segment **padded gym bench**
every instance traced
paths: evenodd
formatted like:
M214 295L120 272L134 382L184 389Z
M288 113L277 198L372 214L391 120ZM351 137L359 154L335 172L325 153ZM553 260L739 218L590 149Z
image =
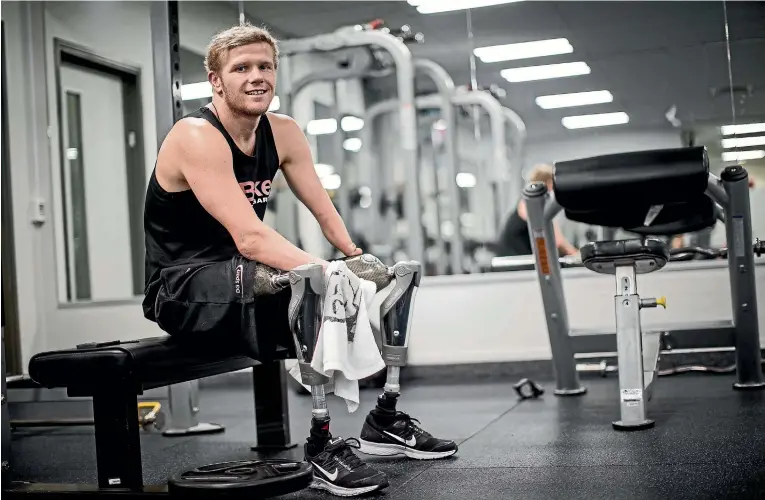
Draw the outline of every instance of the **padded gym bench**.
M580 384L574 358L580 336L570 329L552 223L553 218L563 210L568 220L591 225L621 229L636 236L622 240L589 242L580 249L582 264L592 272L615 275L614 309L615 331L597 333L614 337L618 359L620 419L612 423L617 430L649 429L655 422L648 418L646 405L656 376L662 336L676 331L690 333L686 338L699 338L706 332L716 337L715 347L734 346L736 361L736 390L765 390L762 370L754 263L754 251L760 252L761 244L753 244L747 171L739 165L727 166L719 177L709 172L709 158L704 146L614 154L555 163L552 196L543 183L530 183L524 190L534 261L541 290L556 377L556 396L583 395L587 390ZM672 260L667 244L656 237L684 234L712 227L720 220L725 223L732 308L730 322L700 324L692 322L651 331L641 331L640 309L666 305L665 299L645 298L638 295L637 276L661 270Z
M74 349L38 353L29 362L29 376L42 386L48 388L66 388L70 397L92 397L94 417L98 482L98 491L113 490L127 490L147 493L157 488L143 486L137 396L148 390L253 367L258 448L283 449L290 447L290 440L285 371L280 360L262 363L224 346L179 341L169 336L131 341L81 345ZM11 493L42 491L52 492L49 485L24 485ZM55 485L58 491L83 491L89 485ZM289 351L284 349L284 359L289 358Z

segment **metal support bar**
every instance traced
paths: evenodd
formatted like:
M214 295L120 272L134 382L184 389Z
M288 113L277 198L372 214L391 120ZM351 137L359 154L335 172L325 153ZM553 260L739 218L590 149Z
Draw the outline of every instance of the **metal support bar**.
M507 163L506 146L506 120L503 108L497 99L487 92L481 91L460 91L455 94L453 102L458 105L476 105L481 107L487 114L489 118L491 138L491 154L492 167L488 173L488 178L495 189L496 196L488 202L493 201L494 210L493 219L489 218L484 222L492 228L490 234L496 234L497 229L502 225L502 218L506 212L507 185L510 175Z
M460 222L459 191L456 183L457 167L457 160L456 145L457 141L456 124L456 116L452 101L456 87L451 77L443 67L430 60L424 59L418 59L414 61L415 70L427 75L435 83L440 100L441 117L446 125L444 149L445 147L445 169L447 173L447 195L451 201L448 215L453 227L451 238L450 265L453 274L462 274L462 268L463 252L462 231L460 229ZM442 248L442 255L446 255L445 239L440 237ZM441 234L440 226L436 233Z
M2 409L2 485L9 485L11 478L10 468L11 452L11 437L10 418L8 409L6 379L5 375L6 371L5 346L5 327L3 323L2 330L2 343L0 355L2 356L2 370L3 374L2 381L2 398L0 402ZM3 314L3 320L5 319Z
M617 291L614 297L616 324L618 365L620 396L620 415L621 419L612 423L615 430L636 430L649 428L653 426L654 422L646 417L646 404L641 330L640 323L640 299L636 287L634 266L629 266L617 266L615 275Z
M111 387L108 391L98 392L93 398L98 484L100 489L140 489L143 485L142 468L138 419L137 395L134 387Z
M576 369L565 300L560 267L551 219L545 217L545 204L547 189L544 183L533 183L524 188L524 197L526 204L531 245L534 256L537 275L539 279L551 348L556 381L555 395L577 395L585 393L586 389L580 384Z
M174 123L182 118L183 110L181 92L182 83L180 68L180 45L178 11L178 1L157 1L151 3L151 28L154 80L154 93L157 145L158 150Z
M723 186L729 202L725 207L726 233L728 248L728 260L731 290L733 320L735 329L735 344L737 380L733 387L737 389L765 389L765 382L762 374L754 260L750 202L747 171L739 166L726 167L722 175Z
M283 450L295 447L298 443L292 443L289 425L289 411L287 395L287 375L283 361L273 361L253 366L253 381L257 444L251 448L255 451L266 450Z

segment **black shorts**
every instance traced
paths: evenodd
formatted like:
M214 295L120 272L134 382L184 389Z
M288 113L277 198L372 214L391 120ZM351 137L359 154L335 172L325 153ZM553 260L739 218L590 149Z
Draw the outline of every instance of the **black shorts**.
M274 295L255 296L253 290L256 262L248 260L241 256L237 256L227 261L180 265L163 269L156 280L148 285L143 307L145 317L157 323L162 330L175 337L194 342L229 342L237 349L241 349L243 354L262 361L295 357L294 340L289 328L287 311L291 295L289 287Z

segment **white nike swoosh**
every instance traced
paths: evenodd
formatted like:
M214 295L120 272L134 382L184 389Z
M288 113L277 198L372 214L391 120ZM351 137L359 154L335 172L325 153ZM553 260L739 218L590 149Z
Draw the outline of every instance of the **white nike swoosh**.
M334 471L334 472L330 474L330 473L314 462L312 462L313 465L331 481L335 481L336 480L338 475L338 471L336 467Z
M405 440L399 436L398 436L387 431L384 431L384 433L395 439L400 442L404 443L408 446L412 447L416 444L416 440L413 436Z

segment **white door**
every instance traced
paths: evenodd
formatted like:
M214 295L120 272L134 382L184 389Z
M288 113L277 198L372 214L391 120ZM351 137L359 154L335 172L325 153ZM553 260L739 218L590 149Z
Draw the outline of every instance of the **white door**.
M90 301L121 300L133 297L130 231L129 220L122 82L118 77L69 65L62 65L60 74L61 82L61 122L63 126L64 190L66 198L68 256L67 261L71 297L76 301L77 277L89 279ZM79 144L70 144L69 123L79 123ZM72 184L71 163L79 159L81 182ZM85 228L86 236L83 241L76 241L73 227ZM87 273L77 272L76 267L87 261ZM78 106L66 105L75 94ZM79 113L79 119L70 120L69 113ZM76 258L83 256L82 245L86 245L86 260Z

